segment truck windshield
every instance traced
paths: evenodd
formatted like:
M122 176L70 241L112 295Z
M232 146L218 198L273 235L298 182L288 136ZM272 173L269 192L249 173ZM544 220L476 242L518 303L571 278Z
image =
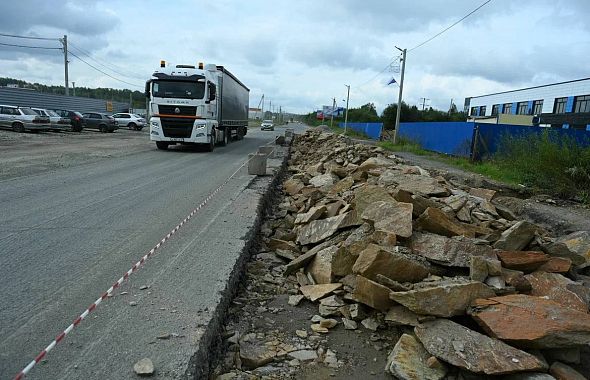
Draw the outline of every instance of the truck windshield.
M154 97L171 98L203 99L205 90L205 82L193 82L171 81L153 81L153 93Z

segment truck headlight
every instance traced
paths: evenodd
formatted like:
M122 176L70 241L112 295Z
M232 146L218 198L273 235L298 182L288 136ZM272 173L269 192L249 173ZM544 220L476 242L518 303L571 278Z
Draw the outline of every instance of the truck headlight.
M155 127L159 127L159 123L156 121L150 121L150 126Z

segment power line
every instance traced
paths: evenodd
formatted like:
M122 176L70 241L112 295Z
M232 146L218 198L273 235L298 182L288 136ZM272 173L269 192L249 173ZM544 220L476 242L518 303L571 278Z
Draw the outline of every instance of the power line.
M448 27L444 29L430 38L421 43L414 47L408 50L408 52L410 52L422 46L431 41L437 37L441 35L467 18L476 12L487 4L493 0L487 0L469 13Z
M379 72L374 76L368 80L359 84L358 84L353 87L358 88L362 87L365 85L373 81L374 80L388 69L396 62L399 61L399 60L401 56L398 56L389 63Z
M30 46L14 44L0 43L0 45L7 46L23 48L36 49L58 50L62 50L62 48L52 47L31 46Z
M117 68L121 70L125 70L112 63L108 63L92 56L90 52L75 45L70 42L68 44L98 64L107 69L121 76L136 79L146 79L141 77L134 75L125 74L112 68L113 67Z
M115 77L107 73L87 62L86 61L75 54L68 50L69 55L70 54L87 65L99 72L113 79L126 84L136 87L143 88L143 86L128 82Z
M0 33L0 36L8 37L25 39L42 40L54 40L58 41L61 39L57 38L53 38L39 37L27 36L15 35Z

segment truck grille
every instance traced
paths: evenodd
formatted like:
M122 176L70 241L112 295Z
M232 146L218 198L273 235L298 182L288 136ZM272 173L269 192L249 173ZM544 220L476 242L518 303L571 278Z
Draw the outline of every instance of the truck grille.
M163 118L161 118L162 127L163 133L165 137L178 138L187 138L191 137L194 120L192 119Z
M195 106L186 106L164 105L158 105L159 112L160 114L177 115L195 116L196 114L197 107ZM178 113L176 113L175 110L177 108L181 111Z

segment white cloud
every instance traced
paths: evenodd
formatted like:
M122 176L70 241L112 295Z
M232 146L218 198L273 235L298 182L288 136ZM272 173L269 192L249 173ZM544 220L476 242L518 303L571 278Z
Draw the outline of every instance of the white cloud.
M347 94L345 84L351 84L351 107L373 101L379 110L397 100L397 87L384 85L394 75L399 81L399 74L387 71L376 76L398 53L394 45L411 48L449 25L481 3L470 0L453 1L439 0L392 1L388 0L275 1L255 0L245 3L227 0L207 1L92 1L55 3L26 0L0 6L0 33L59 36L66 34L73 45L90 52L93 57L117 71L113 72L73 48L74 53L116 77L142 86L161 59L176 63L214 62L225 66L251 88L251 104L257 105L261 95L290 111L308 112L330 102L334 96L340 104ZM422 47L408 54L404 100L416 105L421 97L429 98L434 107L447 109L451 97L461 109L464 97L514 88L588 76L585 64L590 43L589 9L586 0L532 0L513 2L495 0L454 28ZM0 47L0 71L3 75L31 81L59 84L63 83L63 69L59 51L36 52ZM104 76L72 56L70 78L79 86L105 86L134 88ZM8 38L0 37L0 42L15 42ZM33 15L26 18L16 16L25 13Z

